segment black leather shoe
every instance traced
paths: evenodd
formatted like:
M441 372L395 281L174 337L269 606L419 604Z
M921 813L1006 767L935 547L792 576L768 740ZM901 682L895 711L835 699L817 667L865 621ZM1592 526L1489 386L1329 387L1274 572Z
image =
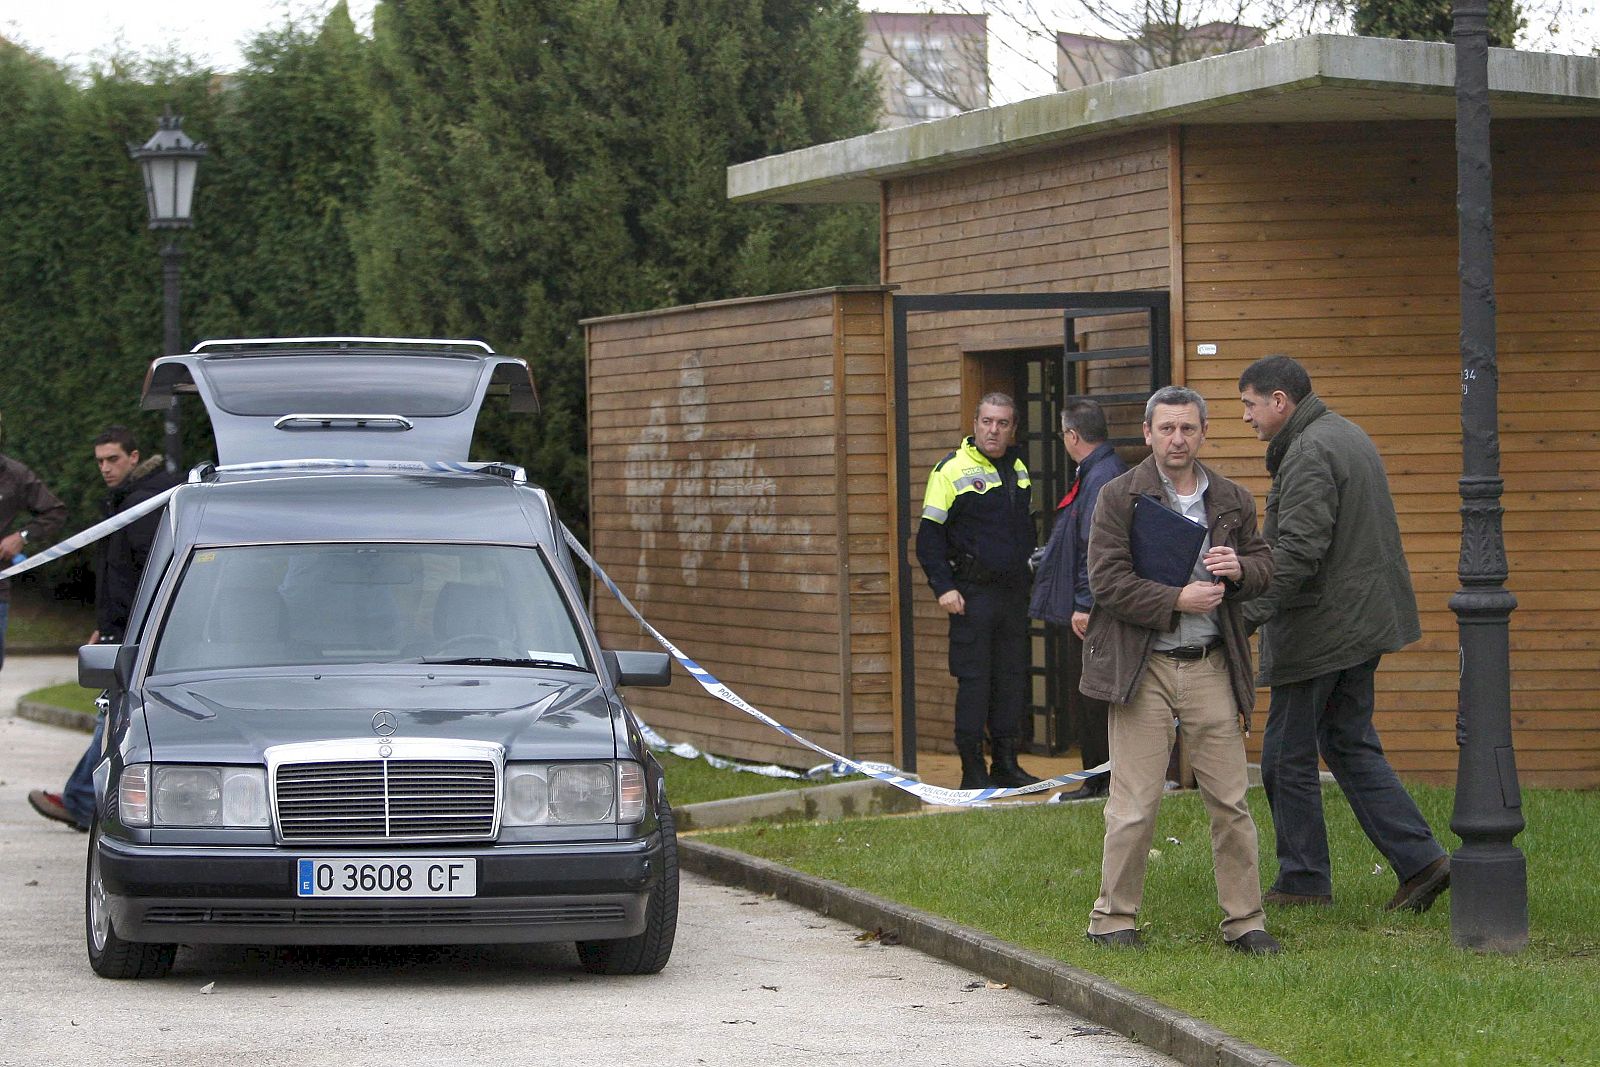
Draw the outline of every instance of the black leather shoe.
M1447 856L1441 856L1411 878L1405 881L1386 905L1384 910L1404 909L1420 913L1426 911L1449 886L1450 878L1449 860Z
M1300 894L1281 891L1273 889L1264 894L1263 903L1278 906L1315 906L1330 907L1333 903L1333 898L1331 894Z
M1086 939L1092 943L1105 947L1116 948L1137 948L1142 947L1142 937L1137 929L1123 929L1102 933L1086 932Z
M1234 939L1224 939L1226 946L1235 951L1252 955L1276 955L1283 951L1282 945L1271 935L1262 929L1248 931Z

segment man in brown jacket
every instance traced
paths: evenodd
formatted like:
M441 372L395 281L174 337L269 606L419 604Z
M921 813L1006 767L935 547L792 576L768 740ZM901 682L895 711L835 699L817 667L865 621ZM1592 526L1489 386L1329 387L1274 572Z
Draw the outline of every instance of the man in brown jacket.
M1135 469L1105 485L1095 510L1088 549L1089 579L1095 602L1088 623L1080 689L1085 695L1110 702L1109 728L1111 783L1105 818L1101 892L1091 913L1087 938L1102 945L1133 948L1140 943L1137 918L1176 719L1180 721L1194 774L1208 811L1224 942L1232 949L1251 954L1275 954L1282 948L1265 929L1258 865L1257 833L1246 801L1247 777L1243 737L1255 699L1251 660L1240 604L1266 590L1272 575L1272 553L1258 531L1250 492L1197 462L1206 431L1206 403L1194 390L1170 385L1150 396L1143 431L1153 454ZM1136 502L1142 496L1202 525L1206 532L1184 586L1171 585L1139 576L1149 569L1134 559L1131 536Z
M51 492L31 469L7 455L0 454L0 549L0 571L9 568L17 556L36 551L61 528L67 516L67 507ZM3 663L5 631L8 617L10 580L0 581L0 663ZM16 523L24 512L28 517L26 522Z

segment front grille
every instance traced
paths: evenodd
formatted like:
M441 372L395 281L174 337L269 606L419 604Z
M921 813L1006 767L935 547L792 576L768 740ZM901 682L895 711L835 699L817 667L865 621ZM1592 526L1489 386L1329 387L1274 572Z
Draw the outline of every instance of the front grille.
M626 912L622 904L574 902L534 905L452 904L392 905L363 904L358 906L257 908L202 907L153 907L144 915L147 924L173 926L201 924L250 926L287 925L362 927L401 925L504 926L546 926L577 923L592 924L625 922Z
M494 834L499 768L493 760L377 759L283 763L276 769L275 798L281 839L299 842L489 839Z

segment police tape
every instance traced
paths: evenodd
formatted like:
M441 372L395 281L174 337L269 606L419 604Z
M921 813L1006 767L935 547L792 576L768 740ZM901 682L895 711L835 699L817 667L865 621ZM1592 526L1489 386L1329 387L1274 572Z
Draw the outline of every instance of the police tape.
M914 780L894 765L873 761L859 761L837 754L799 734L748 703L734 691L685 654L648 622L617 585L584 548L572 532L563 525L562 532L568 545L629 613L690 675L708 693L777 731L797 743L825 757L836 767L841 766L896 787L917 796L925 802L940 805L972 805L992 800L1042 792L1079 782L1108 769L1108 765L1046 779L1024 787L989 787L977 789L952 789L930 785Z
M888 762L862 761L839 755L799 734L754 707L675 646L643 616L564 524L561 531L567 544L649 634L680 663L705 691L825 758L830 772L836 774L843 769L879 780L917 796L925 802L942 805L974 805L992 800L1043 792L1081 781L1107 770L1107 765L1062 775L1017 788L948 789L919 782ZM508 469L506 464L438 461L383 461L304 459L219 466L214 470L227 473L311 470L373 470L412 473L474 472L490 469ZM76 551L164 507L181 485L164 491L0 572L0 580L12 578ZM670 750L671 744L645 729ZM824 770L817 766L808 776Z

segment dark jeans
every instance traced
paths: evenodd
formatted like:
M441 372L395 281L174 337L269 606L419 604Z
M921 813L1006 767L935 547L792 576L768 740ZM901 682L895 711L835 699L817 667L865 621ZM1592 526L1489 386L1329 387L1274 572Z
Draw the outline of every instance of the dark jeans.
M103 733L105 724L104 714L97 717L92 739L67 781L62 791L63 804L75 818L80 826L87 828L92 825L95 813L95 799L93 779L93 771L102 759Z
M1284 893L1332 894L1331 868L1317 763L1319 751L1343 791L1361 827L1401 881L1407 880L1444 853L1417 807L1389 765L1372 722L1375 699L1373 680L1380 656L1364 663L1295 683L1273 687L1262 753L1262 777L1274 821L1279 869L1273 888Z
M1088 697L1076 692L1080 672L1073 672L1069 679L1075 693L1077 706L1080 712L1080 743L1084 770L1095 767L1109 760L1108 727L1109 704L1105 701ZM1081 666L1084 645L1070 627L1066 628L1067 653L1070 663Z
M955 731L956 741L982 741L986 731L991 739L1018 739L1027 690L1027 588L988 584L964 585L959 586L965 601L965 615L950 615L949 667L957 682Z

